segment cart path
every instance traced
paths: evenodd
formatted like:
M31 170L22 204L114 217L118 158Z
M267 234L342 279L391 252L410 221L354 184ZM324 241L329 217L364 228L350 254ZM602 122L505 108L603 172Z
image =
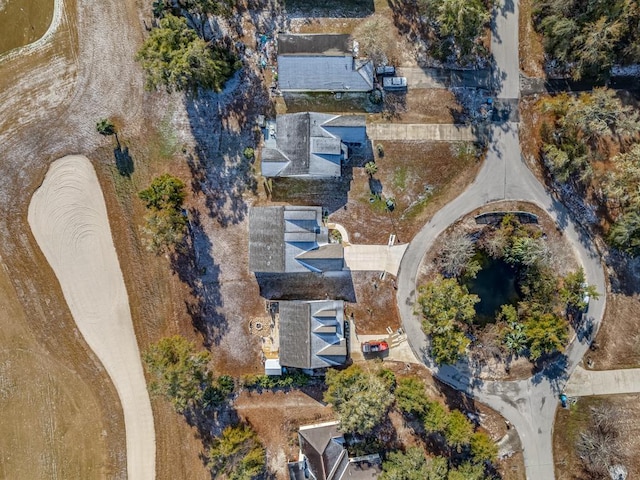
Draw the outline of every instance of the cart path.
M41 186L33 195L28 212L28 221L37 242L59 281L65 299L81 334L102 363L117 390L123 410L125 423L128 479L133 480L150 480L155 478L155 435L152 411L131 316L128 297L112 237L104 198L94 168L85 156L67 156L52 163Z

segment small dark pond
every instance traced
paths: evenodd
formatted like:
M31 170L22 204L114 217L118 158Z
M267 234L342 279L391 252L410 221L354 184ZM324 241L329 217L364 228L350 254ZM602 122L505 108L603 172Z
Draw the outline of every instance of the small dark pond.
M501 305L508 304L516 304L519 299L515 284L516 274L514 267L499 259L493 259L481 253L476 256L482 266L475 279L467 280L466 285L470 293L474 293L480 297L480 302L476 304L475 308L477 313L476 324L483 325L495 322L495 317Z

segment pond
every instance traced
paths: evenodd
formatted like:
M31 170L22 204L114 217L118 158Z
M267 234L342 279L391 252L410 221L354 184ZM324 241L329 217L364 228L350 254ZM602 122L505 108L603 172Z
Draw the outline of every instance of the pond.
M466 285L470 293L474 293L480 297L480 302L475 305L477 314L476 323L480 325L484 325L495 322L495 316L498 312L501 305L507 304L511 304L515 305L519 299L515 284L516 276L516 271L512 266L500 259L494 259L483 254L479 253L476 257L482 266L475 279L468 280Z
M0 0L0 55L15 48L34 42L44 35L52 21L54 8L54 0Z

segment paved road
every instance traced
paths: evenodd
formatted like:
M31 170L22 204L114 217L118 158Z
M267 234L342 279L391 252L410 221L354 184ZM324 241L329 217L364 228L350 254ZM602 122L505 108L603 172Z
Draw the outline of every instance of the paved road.
M569 396L585 396L636 393L640 393L640 369L626 369L603 371L584 370L581 366L578 366L565 386L565 393Z
M564 206L549 194L525 165L520 151L517 122L493 123L489 130L489 148L486 160L476 179L461 195L438 212L411 242L402 260L398 280L397 300L404 328L412 348L438 378L497 410L516 427L522 441L527 477L532 480L554 479L553 457L551 437L558 395L571 372L587 350L590 339L574 340L566 351L566 365L551 364L544 373L527 380L508 382L484 382L476 378L471 368L465 365L437 367L426 354L427 340L420 327L420 322L413 312L415 297L417 270L424 255L435 239L447 226L479 206L498 200L525 200L536 204L547 211L572 243L576 254L583 266L589 283L595 285L599 292L606 292L605 278L599 255L584 232L574 224ZM519 97L518 46L518 1L503 0L511 5L510 9L497 8L493 26L492 45L499 81L496 88L497 98L514 100ZM603 294L600 300L591 302L589 313L595 335L604 311L605 302Z
M475 136L471 127L466 125L444 124L429 124L369 123L367 126L367 134L374 142L378 140L386 140L427 141L475 141Z

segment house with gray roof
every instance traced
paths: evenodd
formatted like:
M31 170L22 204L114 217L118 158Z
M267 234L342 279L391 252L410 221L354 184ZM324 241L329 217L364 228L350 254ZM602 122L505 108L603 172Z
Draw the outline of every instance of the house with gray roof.
M355 58L349 35L317 34L280 34L278 38L278 84L281 92L368 92L373 89L374 81L374 70L372 61Z
M339 115L308 112L279 115L265 130L265 139L261 157L262 175L268 177L328 178L341 176L341 168L349 155L349 147L361 147L367 142L365 115Z
M347 360L348 351L344 328L344 302L340 300L321 300L317 301L279 301L279 361L281 366L305 369L316 369L344 365Z
M261 273L298 273L340 271L344 266L344 251L341 244L329 242L328 228L323 225L322 207L302 206L276 206L272 207L254 207L249 210L249 267L252 272Z
M310 479L321 480L371 480L377 478L381 472L379 455L377 454L354 458L349 458L343 435L339 429L339 422L335 421L300 427L298 435L300 450L300 457L298 462L292 462L288 464L290 480L306 480Z

